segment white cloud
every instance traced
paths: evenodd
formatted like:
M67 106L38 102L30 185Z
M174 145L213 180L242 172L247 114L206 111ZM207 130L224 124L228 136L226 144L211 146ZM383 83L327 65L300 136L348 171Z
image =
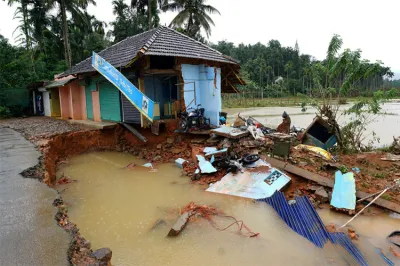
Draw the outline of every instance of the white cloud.
M372 61L381 60L395 71L400 73L400 55L399 50L400 36L396 30L399 23L397 14L400 9L400 0L384 0L379 2L375 0L338 0L334 1L314 0L249 0L245 1L221 0L209 0L207 3L215 7L221 12L221 16L213 15L216 26L212 30L210 41L214 42L225 39L237 43L253 44L259 42L266 44L271 39L279 40L284 46L293 46L297 39L301 52L313 55L319 59L324 58L328 44L332 35L336 33L342 36L344 43L344 48L359 49L363 50L363 57ZM5 2L0 0L0 33L11 40L13 32L17 25L17 21L12 20L15 8L8 7ZM110 0L97 0L97 6L88 7L88 11L99 19L110 23L114 18L112 11L112 5ZM161 13L161 23L168 25L175 14L169 13Z

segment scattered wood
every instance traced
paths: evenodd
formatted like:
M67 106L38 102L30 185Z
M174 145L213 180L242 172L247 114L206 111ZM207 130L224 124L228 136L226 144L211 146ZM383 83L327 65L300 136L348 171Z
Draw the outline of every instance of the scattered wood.
M400 161L400 155L388 154L386 156L381 158L381 160L386 161L391 161L393 162Z
M391 245L390 250L394 255L395 256L399 258L400 258L400 253L394 250L394 249Z
M177 221L170 230L167 236L169 237L173 237L178 236L180 232L184 229L190 218L194 213L192 212L194 211L191 211L183 213L180 217L179 217Z

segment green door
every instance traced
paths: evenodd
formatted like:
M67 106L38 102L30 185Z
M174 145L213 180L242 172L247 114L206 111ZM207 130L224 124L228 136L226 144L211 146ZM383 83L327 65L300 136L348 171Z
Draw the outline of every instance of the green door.
M100 105L101 119L104 120L120 122L121 120L120 96L119 90L112 84L108 82L105 82L100 84L99 95L100 93Z
M93 114L92 94L92 91L95 87L96 85L93 81L90 85L85 87L86 99L86 105L87 119L93 120L94 119Z

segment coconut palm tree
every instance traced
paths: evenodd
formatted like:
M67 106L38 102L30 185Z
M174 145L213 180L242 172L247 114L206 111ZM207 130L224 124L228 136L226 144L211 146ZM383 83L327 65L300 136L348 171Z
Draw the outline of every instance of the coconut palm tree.
M132 9L136 9L138 13L142 14L140 15L145 15L147 10L148 22L148 26L150 30L156 23L157 25L159 20L158 13L158 8L162 8L169 1L165 0L131 0L131 7Z
M17 3L19 3L20 7L17 7L14 17L20 19L21 22L17 29L21 29L23 33L25 39L17 37L19 42L23 43L24 41L26 49L28 49L28 50L32 48L31 41L31 37L29 32L30 28L29 22L28 5L32 2L28 0L8 0L8 5L11 6Z
M126 5L124 1L125 0L114 0L112 1L113 9L113 14L117 16L117 19L124 19L125 17L125 11L128 7L127 3Z
M199 28L203 28L209 38L211 31L211 25L215 25L212 19L208 14L221 14L215 7L205 4L206 0L173 0L169 3L166 3L162 8L163 11L177 11L179 12L175 18L171 21L170 26L178 28L184 25L186 26L186 32L193 36L194 29Z
M74 21L85 21L85 16L81 9L86 9L89 4L97 5L96 4L95 0L47 0L48 4L53 7L57 9L61 17L62 23L63 38L65 59L69 68L71 68L72 64L72 56L70 43L69 36L68 22L67 13L71 14Z

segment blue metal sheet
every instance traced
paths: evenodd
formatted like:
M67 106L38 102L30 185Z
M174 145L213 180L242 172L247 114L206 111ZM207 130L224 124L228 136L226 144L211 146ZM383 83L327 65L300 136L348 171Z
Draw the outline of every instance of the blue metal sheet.
M328 241L341 246L349 252L360 265L364 266L368 265L364 257L356 246L351 241L347 235L341 232L333 233L329 233L318 214L307 197L297 197L295 204L289 204L282 192L277 191L271 197L258 200L265 202L275 209L278 214L282 219L291 229L311 242L316 246L322 249Z
M381 249L377 248L376 249L377 252L381 257L389 266L393 266L395 265L394 262L391 261L388 257L384 255Z

